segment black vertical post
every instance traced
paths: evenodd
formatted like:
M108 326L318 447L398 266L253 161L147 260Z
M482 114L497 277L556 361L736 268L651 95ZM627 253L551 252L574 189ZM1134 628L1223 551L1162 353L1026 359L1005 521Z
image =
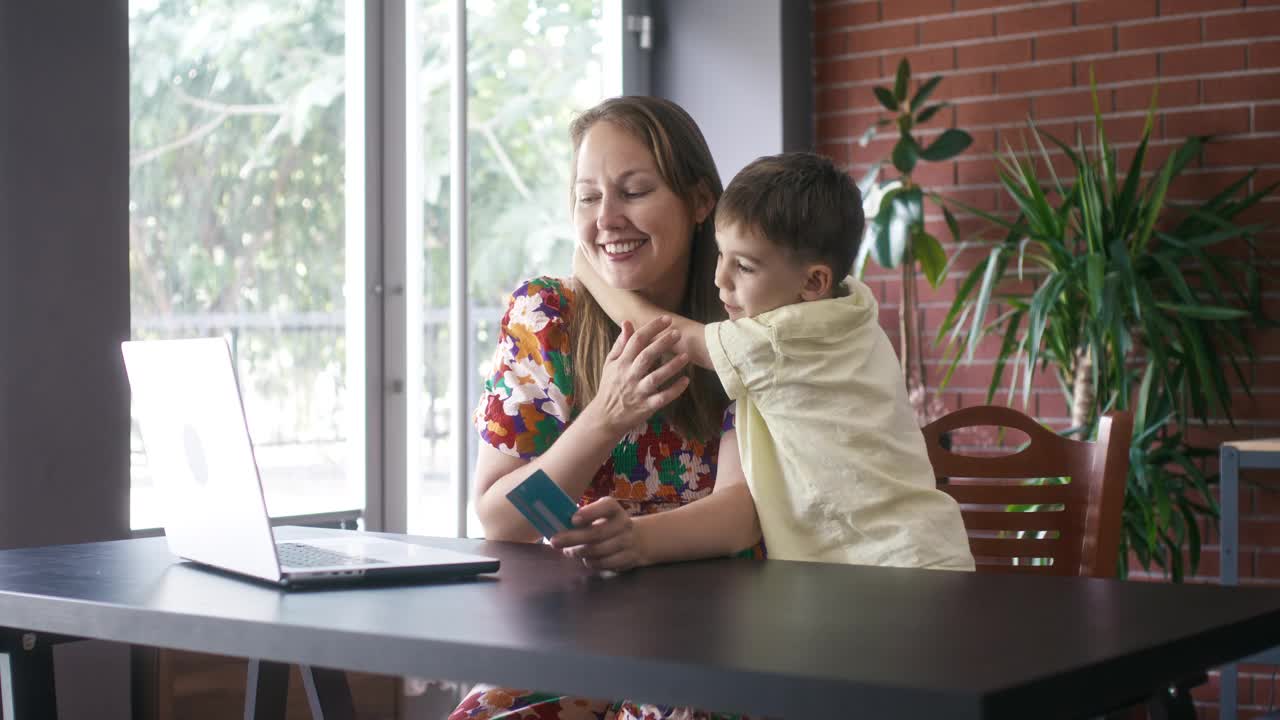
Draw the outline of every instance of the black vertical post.
M52 650L55 638L47 638L36 633L0 629L0 648L4 662L0 662L0 692L0 716L7 720L13 720L17 718L39 720L56 718L56 699ZM12 709L14 717L9 717L4 710Z

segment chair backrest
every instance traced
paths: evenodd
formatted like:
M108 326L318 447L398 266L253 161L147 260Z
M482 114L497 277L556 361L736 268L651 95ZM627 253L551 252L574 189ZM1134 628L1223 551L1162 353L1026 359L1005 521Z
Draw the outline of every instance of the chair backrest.
M941 488L959 502L979 571L1098 577L1116 576L1122 513L1132 431L1132 415L1112 412L1101 419L1096 442L1077 441L1060 436L1019 411L1001 406L974 406L952 412L923 428L930 458ZM1028 445L1016 453L992 457L961 455L942 447L942 433L976 426L998 426L1019 429L1029 437ZM1067 484L1055 484L1052 478L1068 478ZM1051 478L1043 482L1027 483L1031 478Z

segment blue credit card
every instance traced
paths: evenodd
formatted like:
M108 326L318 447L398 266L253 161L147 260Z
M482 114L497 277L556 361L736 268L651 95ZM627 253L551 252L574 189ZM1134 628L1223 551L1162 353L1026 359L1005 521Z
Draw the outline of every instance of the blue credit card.
M572 518L578 509L575 502L541 470L536 470L529 477L507 494L509 500L543 536L549 538L562 531L572 528Z

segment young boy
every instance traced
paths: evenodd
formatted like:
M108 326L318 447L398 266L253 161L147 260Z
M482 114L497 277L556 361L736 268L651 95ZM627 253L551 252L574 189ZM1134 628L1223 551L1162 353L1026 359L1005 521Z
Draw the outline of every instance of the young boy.
M757 159L741 171L726 188L714 214L719 255L714 279L730 320L704 325L675 316L681 348L695 363L715 370L736 408L735 424L742 464L757 510L769 558L894 566L972 570L974 565L957 503L937 488L923 439L910 406L896 356L878 321L878 304L868 287L849 276L865 224L857 185L826 158L810 153L789 153ZM638 326L664 313L636 294L607 286L580 255L575 258L575 274L615 322L630 320Z

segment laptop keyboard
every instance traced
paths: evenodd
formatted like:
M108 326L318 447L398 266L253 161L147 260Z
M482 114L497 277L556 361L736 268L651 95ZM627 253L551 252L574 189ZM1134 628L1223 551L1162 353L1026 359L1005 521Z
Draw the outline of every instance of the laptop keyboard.
M301 543L278 543L277 548L280 565L287 567L298 567L345 566L375 564L387 564L383 560L347 554Z

